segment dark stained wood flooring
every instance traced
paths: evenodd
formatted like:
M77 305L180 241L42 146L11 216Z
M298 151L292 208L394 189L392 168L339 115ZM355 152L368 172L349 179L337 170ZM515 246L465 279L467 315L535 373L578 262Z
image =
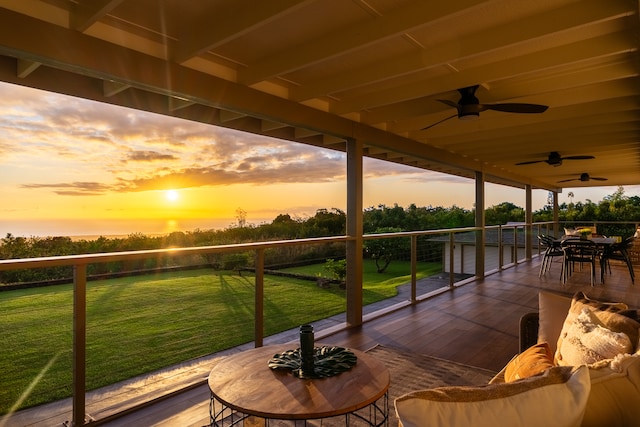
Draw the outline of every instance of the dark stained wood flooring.
M463 363L498 371L518 352L518 321L523 314L538 310L538 292L542 289L553 290L570 296L581 290L593 298L614 301L624 301L634 308L640 308L640 284L632 286L628 271L620 264L612 262L613 272L611 276L607 276L606 285L590 286L588 269L576 271L563 287L560 282L560 263L555 261L550 272L541 278L538 277L539 262L536 257L533 261L521 263L516 266L488 276L484 280L471 283L421 302L417 305L404 308L367 322L360 327L344 330L322 339L323 343L365 350L379 344L430 355ZM196 427L208 425L208 403L209 393L206 386L201 386L103 424L110 427L123 426L164 426ZM636 266L636 276L640 271L640 266Z

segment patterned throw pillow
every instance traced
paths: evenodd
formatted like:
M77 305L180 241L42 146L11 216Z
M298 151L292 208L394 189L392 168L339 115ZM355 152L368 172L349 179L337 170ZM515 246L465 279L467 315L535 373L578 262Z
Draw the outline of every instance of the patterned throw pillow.
M564 366L574 366L582 364L588 364L615 357L618 353L633 353L638 342L640 323L632 317L636 315L635 311L629 309L624 303L605 303L589 299L582 292L578 292L573 299L558 340L555 355L555 363Z

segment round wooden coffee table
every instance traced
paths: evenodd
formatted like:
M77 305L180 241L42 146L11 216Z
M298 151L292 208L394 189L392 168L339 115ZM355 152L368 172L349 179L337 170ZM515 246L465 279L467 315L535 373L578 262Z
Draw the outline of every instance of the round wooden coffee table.
M270 419L287 420L307 420L343 416L345 425L349 425L351 417L356 417L359 423L372 426L388 425L388 390L390 382L390 373L383 363L361 351L351 350L357 357L357 364L347 371L331 377L318 379L301 379L294 376L287 370L273 370L268 367L268 361L276 354L292 349L291 346L267 346L228 356L214 367L209 376L208 383L211 391L210 414L211 426L236 425L241 423L268 425Z

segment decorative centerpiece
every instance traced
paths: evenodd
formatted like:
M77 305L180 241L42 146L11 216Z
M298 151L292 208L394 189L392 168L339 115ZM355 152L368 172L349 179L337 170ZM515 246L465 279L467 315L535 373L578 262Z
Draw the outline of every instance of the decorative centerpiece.
M290 350L275 355L269 360L268 365L271 369L290 369L295 377L308 379L320 378L333 376L350 369L357 363L357 358L354 353L347 349L341 347L329 346L314 347L314 335L312 325L302 325L300 328L300 348L294 350Z
M589 228L583 228L579 230L580 234L580 238L583 240L591 240L592 238L592 230Z

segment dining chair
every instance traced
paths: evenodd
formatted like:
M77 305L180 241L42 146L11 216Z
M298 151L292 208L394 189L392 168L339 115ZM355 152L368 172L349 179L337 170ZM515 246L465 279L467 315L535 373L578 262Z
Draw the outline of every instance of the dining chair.
M615 243L604 247L602 253L600 262L601 266L601 280L604 284L607 269L611 275L611 268L610 261L615 260L624 262L628 268L632 284L635 284L635 276L633 266L629 252L634 243L634 236L632 236L619 243Z
M591 286L594 286L595 282L595 277L596 261L599 257L599 252L595 243L591 240L573 239L566 239L561 242L561 246L563 253L563 259L561 275L562 284L565 284L568 277L573 273L576 263L580 263L581 268L585 262L589 264L590 270Z
M561 247L560 242L553 237L545 234L537 235L540 245L545 249L543 254L541 263L540 267L539 276L540 277L550 270L554 257L563 257L564 253Z

